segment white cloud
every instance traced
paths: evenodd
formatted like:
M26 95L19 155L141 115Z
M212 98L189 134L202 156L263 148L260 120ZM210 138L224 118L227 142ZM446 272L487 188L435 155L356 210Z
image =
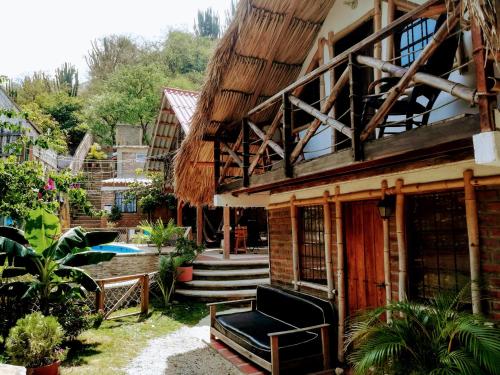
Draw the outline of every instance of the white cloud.
M52 73L56 67L67 61L76 65L82 77L86 76L87 67L83 58L90 47L90 41L108 34L125 34L148 39L157 39L165 34L172 27L192 30L197 10L213 7L223 19L225 9L229 8L230 0L71 0L0 0L0 6L2 17L0 24L0 43L2 50L0 61L0 75L6 75L13 78L21 78L26 74L40 70Z

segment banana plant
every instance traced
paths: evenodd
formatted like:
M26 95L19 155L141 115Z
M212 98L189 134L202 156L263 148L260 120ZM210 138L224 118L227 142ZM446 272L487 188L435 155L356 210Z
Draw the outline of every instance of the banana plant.
M113 231L95 232L87 232L80 227L73 228L61 235L59 220L55 215L43 208L38 208L30 213L24 232L10 227L0 227L0 270L1 274L0 289L0 296L20 297L24 298L35 297L39 299L42 312L47 313L51 302L63 301L67 297L76 295L83 296L86 291L93 292L99 290L99 286L92 277L79 267L111 260L116 254L111 252L99 252L91 251L89 247L111 242L117 237L118 233Z

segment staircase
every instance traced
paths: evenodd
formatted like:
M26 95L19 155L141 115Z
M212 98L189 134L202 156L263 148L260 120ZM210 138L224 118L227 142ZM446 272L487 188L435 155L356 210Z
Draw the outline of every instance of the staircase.
M176 296L180 299L187 299L201 301L214 301L243 299L255 296L257 285L269 284L269 263L268 259L247 259L238 261L210 260L198 260L194 262L193 281L182 283L178 283L176 289Z
M102 161L83 161L82 170L84 177L81 187L87 191L89 201L91 202L95 209L101 209L101 193L102 181L108 179L113 178L115 174L113 161L108 160L104 160ZM71 227L81 226L85 228L99 228L101 224L100 218L94 218L86 215L82 212L72 212Z

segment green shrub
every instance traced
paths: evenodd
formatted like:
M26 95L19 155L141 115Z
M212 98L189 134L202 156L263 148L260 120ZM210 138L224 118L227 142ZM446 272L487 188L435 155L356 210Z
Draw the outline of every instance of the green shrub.
M119 207L115 205L114 205L111 210L111 211L108 215L108 221L115 223L119 221L122 217L122 213Z
M6 351L13 363L27 367L41 367L62 359L59 347L63 338L63 329L53 316L44 317L41 313L37 312L26 316L18 321L15 327L12 328L6 341Z
M89 329L93 326L94 318L89 307L81 299L73 298L68 298L65 303L55 304L51 310L51 315L55 317L61 326L64 332L64 338L67 340L72 340L76 339L78 335L84 331Z
M174 291L177 277L177 268L182 264L183 260L181 257L168 254L170 255L162 256L160 258L158 276L158 286L160 290L163 307L167 307Z
M101 146L97 143L93 143L87 155L87 159L98 160L103 160L107 159L107 156L105 152L103 152Z
M202 253L205 249L205 246L202 244L198 245L195 240L191 240L181 237L176 240L175 255L182 258L183 262L182 263L183 266L187 266L191 265L198 255Z

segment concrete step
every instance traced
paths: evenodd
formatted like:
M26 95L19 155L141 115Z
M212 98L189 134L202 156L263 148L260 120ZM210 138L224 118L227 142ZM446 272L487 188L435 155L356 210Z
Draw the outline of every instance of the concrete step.
M268 259L253 259L248 259L235 261L233 260L197 260L194 262L194 266L197 270L204 269L240 269L259 268L268 267L269 263Z
M195 299L199 301L231 300L238 299L248 298L256 296L256 289L226 290L194 290L178 288L176 290L176 297L183 297L191 299L189 300Z
M230 291L236 289L240 289L250 287L255 287L258 285L263 285L271 283L269 278L259 278L257 279L229 280L194 280L189 282L179 283L182 289L188 289L195 290L193 289L204 290L226 290Z
M214 280L225 280L233 278L234 279L244 279L263 278L267 278L269 275L269 268L251 268L249 269L193 269L193 275L194 279L199 280L207 279Z

